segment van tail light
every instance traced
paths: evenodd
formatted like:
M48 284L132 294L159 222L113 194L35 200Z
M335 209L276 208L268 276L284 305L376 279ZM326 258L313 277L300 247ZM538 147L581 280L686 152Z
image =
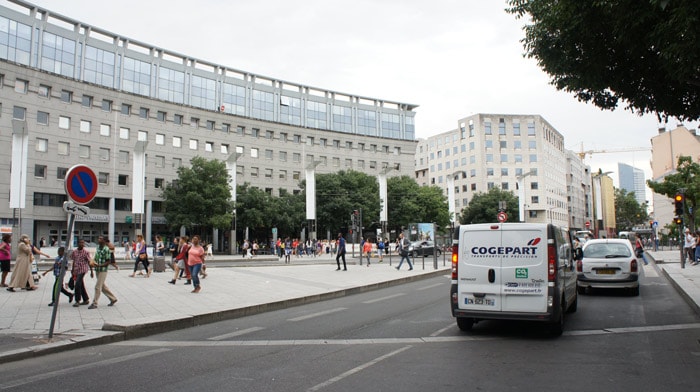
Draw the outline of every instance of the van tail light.
M576 268L577 272L583 272L583 264L581 260L577 260L576 264Z
M548 244L548 281L552 282L556 280L557 265L556 254L556 250L554 244Z
M457 280L458 264L458 251L459 245L457 244L453 244L452 249L452 253L451 257L452 267L451 279L453 280Z
M630 263L630 270L633 274L634 273L638 272L638 263L636 259L633 259Z

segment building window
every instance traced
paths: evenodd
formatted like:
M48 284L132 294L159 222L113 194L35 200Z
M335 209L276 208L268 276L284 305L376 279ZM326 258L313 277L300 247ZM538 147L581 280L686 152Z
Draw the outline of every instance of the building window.
M537 148L537 144L535 140L532 140L528 141L528 148L531 150L535 150Z
M98 175L98 183L101 184L108 184L109 182L109 173L103 172L99 172Z
M128 164L129 162L129 152L127 151L122 151L124 150L120 151L119 152L119 163L124 164Z
M86 145L79 145L79 157L81 158L85 158L89 159L90 157L90 146Z
M536 182L531 182L530 187L531 190L538 190L538 183Z
M173 158L173 166L174 168L178 168L182 166L182 159L180 158Z
M286 162L287 160L287 152L285 151L280 151L279 154L279 160L282 162Z
M273 150L269 149L266 149L265 152L265 158L269 160L272 160L273 158Z
M523 154L515 154L514 157L514 162L517 163L522 163L523 160L522 155Z
M506 135L506 133L505 122L503 118L500 118L499 121L499 135Z
M148 141L148 133L147 131L139 130L137 136L137 140L140 141Z
M49 113L47 112L38 111L37 114L37 123L43 125L48 125L49 121Z
M51 88L50 86L44 85L40 85L37 92L38 96L45 98L50 98Z
M123 140L129 140L130 136L130 132L129 128L127 128L121 127L120 130L119 138Z
M301 154L299 153L293 153L293 162L297 163L301 162Z
M83 94L81 103L83 107L91 108L93 104L93 98L92 96L84 95Z
M155 166L159 168L161 168L165 167L165 157L163 156L156 155L155 158Z
M108 124L100 124L100 135L103 136L110 136L111 132L111 126Z
M172 139L172 146L177 148L181 148L182 146L182 138L178 136L174 136Z
M19 93L26 94L28 90L28 86L29 82L24 80L18 79L16 79L15 84L15 89L14 87L15 92Z
M508 168L501 168L501 176L508 176Z
M487 135L492 135L491 122L484 122L484 134Z
M287 170L280 170L279 173L279 179L282 180L286 180L287 176Z
M471 186L471 191L476 191L477 189L476 183L472 183Z
M271 179L273 174L273 170L271 168L267 168L266 170L265 168L265 178L270 179Z
M155 141L156 145L164 145L165 143L165 136L166 135L157 133L155 136Z
M370 161L369 164L369 168L373 170L376 169L377 169L377 162L375 161Z
M300 172L298 171L293 171L293 173L292 177L294 181L296 181L300 180Z
M260 135L260 130L256 128L252 128L251 131L251 136L255 138L258 138Z
M508 154L501 154L500 159L502 163L508 162Z
M118 185L122 186L126 186L128 182L128 175L123 174L119 174L118 177Z
M212 131L215 129L215 122L210 120L207 120L205 124L206 129Z
M345 167L348 168L352 168L352 159L345 159Z
M538 204L539 202L539 196L531 196L531 203L534 204Z
M110 155L110 149L108 148L99 148L99 156L100 160L105 161L109 161Z
M104 99L102 100L101 109L106 112L111 112L112 110L112 101L110 100Z
M60 155L69 155L70 151L70 144L67 142L59 141L57 144L57 154Z
M236 134L241 137L245 136L245 127L241 126L237 126L236 129Z
M131 112L131 105L123 103L122 102L121 109L121 114L129 116Z
M274 131L268 130L267 131L266 129L265 138L269 140L273 140L274 138Z
M62 167L57 167L57 179L60 180L65 180L66 175L68 170L68 168Z
M163 188L164 180L163 178L157 178L155 179L154 188L159 189Z
M528 128L528 136L535 136L536 134L535 130L535 126L534 122L528 122L527 126Z
M47 166L45 165L37 165L39 164L35 165L34 177L36 178L40 178L44 179L46 178Z
M166 112L162 111L157 111L157 117L156 117L158 122L165 122L166 120Z
M178 114L175 114L173 120L174 124L178 125L182 125L183 121L183 116Z
M15 106L13 108L13 119L18 120L25 120L26 116L26 108Z
M513 135L516 136L520 136L521 134L520 128L520 124L516 122L515 122L511 125L513 125Z
M231 125L226 123L222 123L221 127L221 131L225 133L229 133L231 128Z
M220 152L223 154L228 154L229 152L229 145L227 144L221 144L220 148Z
M86 133L90 133L91 131L91 122L86 120L81 120L80 123L80 132Z
M251 148L250 150L250 154L251 158L258 158L259 156L259 149L257 148Z
M537 162L537 154L529 154L529 162L532 163Z
M492 168L487 168L486 171L486 175L489 176L493 176L494 174L494 169Z
M148 119L149 117L149 109L144 107L140 107L139 112L139 117L143 119Z
M48 139L41 138L37 138L35 144L35 151L40 152L47 152L48 150Z
M62 129L70 129L70 117L63 116L59 116L59 128Z
M213 142L205 142L205 152L213 152L214 147L212 146L214 145Z
M493 154L486 154L486 162L488 163L493 162Z
M508 182L502 182L501 185L501 189L504 190L509 190L509 186Z
M195 128L199 128L199 118L191 117L190 124L191 127Z
M197 150L198 148L198 140L194 139L190 139L189 142L189 148L192 150Z

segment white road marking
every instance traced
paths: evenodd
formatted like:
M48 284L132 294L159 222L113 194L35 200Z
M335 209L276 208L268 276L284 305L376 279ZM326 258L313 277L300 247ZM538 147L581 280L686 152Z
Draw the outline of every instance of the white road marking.
M599 330L566 331L565 330L564 335L571 336L580 336L602 334L638 333L641 332L655 332L662 331L681 330L696 329L700 328L700 323L693 323L691 324L678 324L668 325L648 326L632 327L610 328Z
M309 319L326 315L342 311L348 309L343 307L342 307L340 308L332 309L307 315L301 316L294 318L286 320L288 321L301 321Z
M208 340L223 340L232 337L240 336L246 334L266 329L262 327L252 327L245 329L241 330L208 338Z
M444 328L438 330L434 332L429 335L430 337L434 337L439 335L448 330L456 327L456 325L455 323L451 323L451 324Z
M391 299L405 295L404 293L399 293L391 295L384 297L377 298L370 300L368 300L361 303L365 304L370 304L383 301L386 300Z
M436 284L430 285L419 288L416 290L419 291L426 290L431 288L438 287L438 286L445 287L445 283L438 283Z
M110 365L158 354L172 350L169 348L160 348L162 349L157 349L105 360L62 369L54 371L35 375L18 380L0 384L0 389L7 389L12 388L47 379L64 376L74 373L78 373L85 370L98 367ZM161 341L161 347L163 344Z
M654 267L650 265L646 265L648 266L643 267L644 275L646 277L659 277L658 273Z
M406 346L399 349L386 354L366 363L349 370L341 374L315 386L308 389L307 391L311 392L320 390L329 386L339 381L374 365L381 361L396 355L413 347L411 346Z

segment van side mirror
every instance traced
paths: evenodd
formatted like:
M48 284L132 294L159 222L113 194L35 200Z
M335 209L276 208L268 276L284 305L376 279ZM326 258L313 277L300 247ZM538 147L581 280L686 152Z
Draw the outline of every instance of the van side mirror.
M583 257L583 253L581 248L575 248L574 250L574 254L573 256L574 260L581 260Z

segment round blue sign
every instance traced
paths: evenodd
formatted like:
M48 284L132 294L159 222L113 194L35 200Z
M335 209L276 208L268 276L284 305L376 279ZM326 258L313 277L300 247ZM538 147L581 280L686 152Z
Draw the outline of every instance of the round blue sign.
M84 165L75 165L69 169L66 175L64 183L67 196L74 202L81 205L88 204L96 195L98 187L97 179L93 171L88 167Z

